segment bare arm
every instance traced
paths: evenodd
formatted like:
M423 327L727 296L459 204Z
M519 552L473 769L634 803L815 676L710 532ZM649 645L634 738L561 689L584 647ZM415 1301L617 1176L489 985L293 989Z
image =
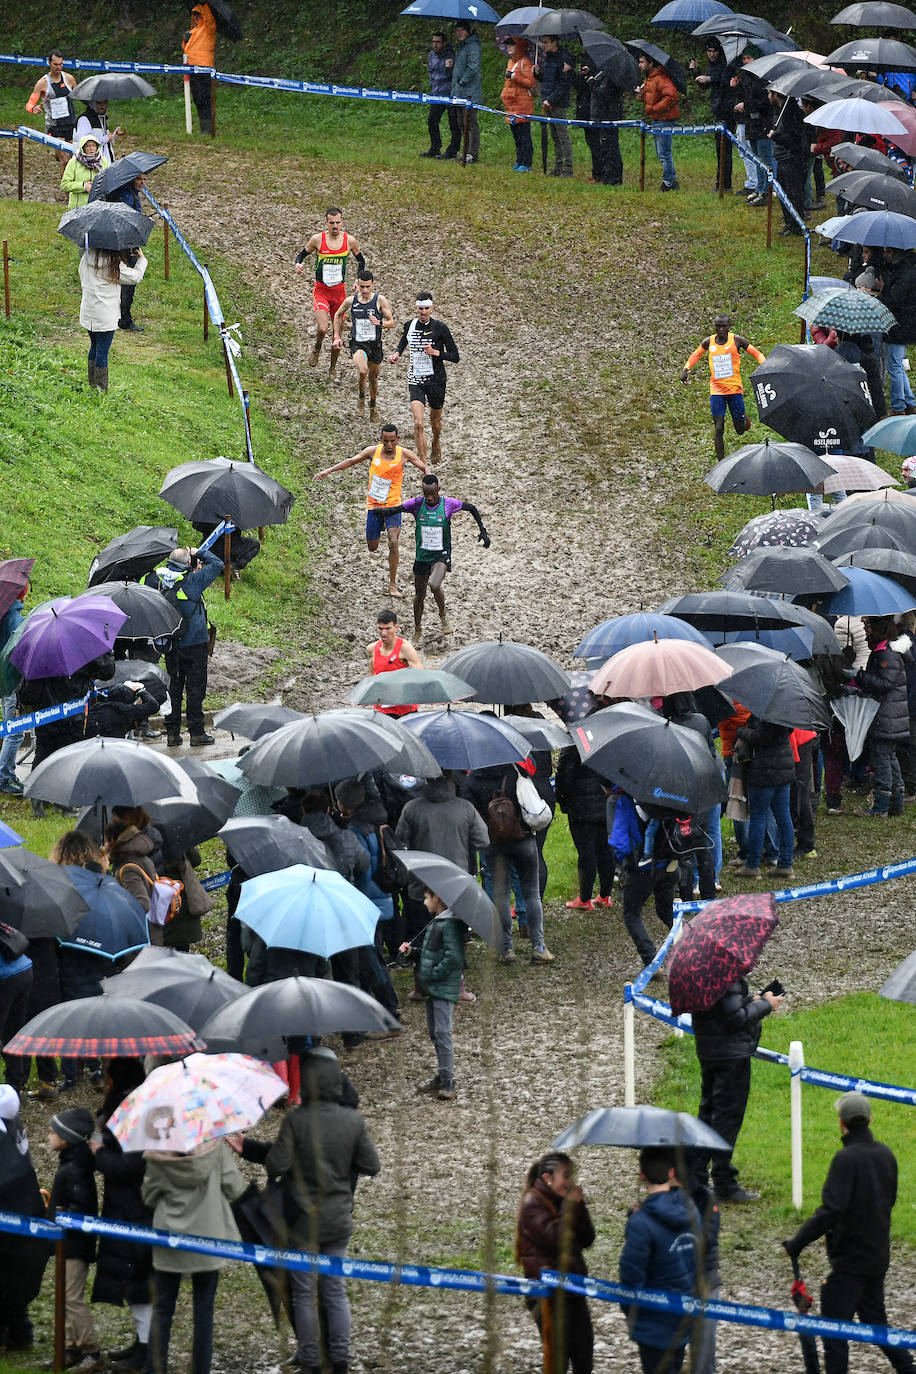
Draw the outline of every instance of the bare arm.
M375 451L375 446L370 446L359 453L328 468L313 474L313 480L321 479L333 473L347 469L369 459Z
M332 348L341 348L342 339L341 336L342 332L342 328L350 309L352 298L348 297L344 301L336 313L333 319L333 337Z
M378 305L381 316L382 324L382 328L386 329L394 327L395 323L390 305L384 296L379 295L378 300Z
M402 458L411 463L423 473L428 474L431 470L426 462L418 457L416 453L405 448L402 448Z
M422 668L423 666L415 647L407 641L403 639L400 654L400 659L407 666L413 668Z

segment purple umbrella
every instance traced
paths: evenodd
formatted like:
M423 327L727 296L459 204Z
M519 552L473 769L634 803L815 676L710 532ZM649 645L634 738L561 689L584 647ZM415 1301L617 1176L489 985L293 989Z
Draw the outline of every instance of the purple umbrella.
M30 572L35 560L30 558L17 558L0 561L0 617L4 614L18 597L23 588L27 585Z
M10 658L26 680L37 678L70 675L97 657L112 649L115 638L128 617L110 598L85 595L79 598L62 597L36 609L28 619Z

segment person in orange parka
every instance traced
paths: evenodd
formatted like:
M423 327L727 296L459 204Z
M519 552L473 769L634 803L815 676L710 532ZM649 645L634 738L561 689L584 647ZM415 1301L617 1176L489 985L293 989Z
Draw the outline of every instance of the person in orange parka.
M187 64L213 68L215 61L216 23L213 12L208 3L193 5L190 18L191 28L186 34L182 47ZM201 134L210 134L212 130L211 78L202 74L193 74L189 77L191 94L198 113Z
M644 76L644 82L636 91L636 97L644 103L646 121L655 124L672 123L680 117L677 88L666 70L644 54L640 54L637 65ZM662 168L661 191L669 191L679 189L672 152L672 133L666 129L652 129L656 153Z
M533 159L533 147L529 120L534 108L532 91L536 83L533 66L528 56L528 41L521 36L512 40L501 98L515 143L516 151L516 162L514 168L515 172L531 172Z

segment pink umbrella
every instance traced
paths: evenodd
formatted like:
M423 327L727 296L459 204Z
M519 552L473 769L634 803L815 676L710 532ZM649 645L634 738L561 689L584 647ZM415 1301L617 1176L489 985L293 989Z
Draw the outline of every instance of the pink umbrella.
M710 649L687 640L654 640L629 646L611 657L595 674L589 685L592 692L610 697L638 698L669 695L677 692L690 691L722 681L732 671Z
M905 127L906 131L904 135L892 134L888 136L894 145L908 156L916 156L916 109L901 101L879 101L878 107L887 110Z
M874 491L899 485L896 479L872 462L851 455L832 454L824 456L823 461L834 470L834 476L826 479L821 487L825 494L841 490L861 493ZM890 493L892 499L897 495L903 493Z

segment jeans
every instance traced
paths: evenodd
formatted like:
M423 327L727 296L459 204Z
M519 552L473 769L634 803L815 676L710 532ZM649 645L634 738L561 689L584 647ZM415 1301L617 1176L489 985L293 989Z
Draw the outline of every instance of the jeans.
M766 168L775 175L775 164L772 139L764 138L750 140L750 146L753 153L765 167L755 167L757 182L756 188L759 195L766 195L768 191L769 180L766 173Z
M90 345L88 355L88 361L92 363L98 368L104 368L108 366L109 354L115 331L89 331Z
M530 169L533 162L533 147L530 122L526 120L522 121L518 120L510 125L515 145L517 166L524 166Z
M209 1374L212 1359L214 1306L220 1270L206 1270L190 1274L192 1289L193 1332L190 1374ZM182 1274L176 1272L155 1270L155 1317L150 1334L154 1345L153 1366L157 1374L166 1374L171 1328L180 1287Z
M876 807L878 803L878 794L903 794L903 779L896 752L896 742L892 740L875 739L868 742L868 752L873 781Z
M757 190L757 169L755 164L745 157L744 153L740 151L741 145L748 146L748 142L746 134L746 124L738 123L735 128L735 135L738 141L739 153L745 169L745 176L744 189L748 191Z
M864 1323L886 1325L887 1321L884 1293L884 1275L866 1276L831 1270L821 1287L821 1315L826 1318L850 1321L856 1316ZM824 1345L824 1367L826 1374L848 1374L848 1345L845 1341L825 1340ZM894 1369L904 1374L911 1374L916 1368L912 1352L882 1345L879 1349Z
M15 763L22 737L20 733L4 736L0 745L0 789L16 779ZM4 722L12 719L17 715L16 696L12 695L0 698L0 708Z
M452 1027L454 1004L442 998L431 997L426 1000L426 1014L427 1028L435 1049L440 1079L452 1079L454 1071L454 1059L452 1035Z
M344 1278L337 1276L292 1271L290 1275L296 1334L298 1339L298 1363L300 1368L320 1368L321 1364L318 1292L325 1319L328 1354L332 1364L345 1366L348 1362L351 1325L350 1309ZM320 1246L321 1253L342 1258L346 1255L347 1241L337 1243L321 1241Z
M916 405L916 401L903 365L907 352L907 345L887 342L886 347L886 357L890 394L890 408L892 413L899 414Z
M520 880L514 864L510 864L509 873L510 894L514 905L517 920L522 924L526 924L526 908ZM494 900L494 880L492 871L487 865L485 858L481 855L480 869L481 881L484 890L490 898ZM544 830L538 834L545 834Z
M678 184L672 152L673 135L670 131L653 128L653 137L656 155L661 165L663 185L670 186Z
M794 846L794 830L791 817L790 804L791 785L787 783L778 787L748 786L747 793L749 806L748 843L746 862L749 868L759 868L761 860L768 816L771 808L776 820L779 844L777 861L779 868L790 869L792 865Z
M538 849L532 835L511 843L489 846L484 852L485 860L493 875L495 904L500 917L503 935L503 953L512 948L512 930L509 897L509 868L512 863L517 870L525 899L527 923L532 946L535 950L544 946L543 914L539 888Z
M591 900L596 874L599 879L599 894L603 897L611 897L615 867L614 855L608 843L607 826L605 821L579 820L569 817L570 834L577 852L577 865L580 901Z

